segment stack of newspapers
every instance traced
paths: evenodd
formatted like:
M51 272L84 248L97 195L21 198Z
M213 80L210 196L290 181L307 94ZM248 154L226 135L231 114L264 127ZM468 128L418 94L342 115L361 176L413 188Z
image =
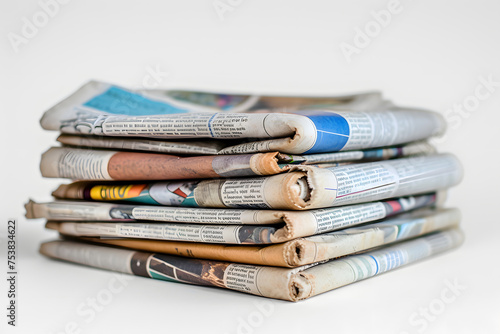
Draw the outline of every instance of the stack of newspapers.
M224 288L277 299L297 301L422 260L460 245L464 237L458 227L460 216L458 209L442 207L446 190L461 181L462 166L452 154L438 154L426 140L445 132L445 123L440 115L430 111L396 106L375 93L328 97L260 96L160 90L130 90L100 82L90 82L45 113L41 121L43 129L60 131L60 147L52 147L42 155L41 170L43 177L71 179L53 191L54 201L46 203L28 202L27 218L46 218L46 228L58 231L60 239L41 244L41 253L49 257L90 266L163 280Z

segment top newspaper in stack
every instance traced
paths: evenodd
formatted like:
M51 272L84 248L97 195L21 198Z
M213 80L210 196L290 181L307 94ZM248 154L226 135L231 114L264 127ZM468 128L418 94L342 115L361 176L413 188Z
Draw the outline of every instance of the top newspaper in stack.
M165 93L132 91L106 84L91 82L46 112L40 123L47 130L57 130L69 134L158 138L169 139L204 138L237 140L234 144L220 149L217 154L234 154L276 151L293 154L304 154L344 151L401 144L420 140L440 134L445 131L445 122L439 114L423 110L397 107L389 103L371 98L369 94L358 100L354 97L347 101L330 98L306 98L302 99L284 98L282 103L270 103L282 100L278 97L267 97L268 103L263 105L265 109L258 112L234 113L240 110L254 110L248 106L244 107L243 97L228 96L230 102L223 113L220 109L174 99ZM288 102L296 105L278 110L288 113L280 113L273 108L286 106Z

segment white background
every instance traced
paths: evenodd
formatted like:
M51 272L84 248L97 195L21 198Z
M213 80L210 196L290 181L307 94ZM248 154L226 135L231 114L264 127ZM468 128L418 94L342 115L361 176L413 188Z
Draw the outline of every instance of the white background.
M1 272L5 273L5 227L8 217L18 218L19 266L18 326L13 329L6 325L7 286L3 273L0 277L0 327L3 333L92 333L161 331L166 332L242 333L302 332L441 333L500 333L498 217L500 90L499 1L421 1L401 0L399 12L392 15L390 23L374 33L368 46L359 49L349 63L340 50L342 42L352 44L357 28L362 29L374 19L371 13L387 9L389 1L305 1L221 0L232 8L219 17L212 0L182 1L89 1L75 0L60 6L54 16L15 49L9 39L16 34L21 37L25 18L31 21L42 9L37 1L2 0L0 10L1 173ZM466 242L459 250L298 303L272 301L229 291L175 284L135 277L90 321L76 312L80 305L105 290L113 277L113 273L47 260L37 253L39 242L56 237L53 232L44 231L42 220L25 221L23 205L28 199L46 200L59 181L42 179L38 169L40 154L54 143L56 134L41 131L38 121L44 111L91 78L103 80L131 87L140 87L153 68L169 74L160 76L159 86L249 92L331 94L377 89L399 104L429 108L455 118L446 138L439 145L439 150L453 152L463 161L466 175L464 181L450 192L448 204L462 209ZM447 289L446 281L455 282L466 288L433 319L414 327L408 320L419 308L440 305L441 293ZM453 111L454 104L473 103L477 86L490 76L497 83L488 96L461 115ZM255 302L264 302L271 315L260 312Z

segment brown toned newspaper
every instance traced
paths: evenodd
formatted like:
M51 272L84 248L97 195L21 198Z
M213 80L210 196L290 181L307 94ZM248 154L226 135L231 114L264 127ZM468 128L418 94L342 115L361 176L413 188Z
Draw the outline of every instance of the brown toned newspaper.
M287 171L297 164L313 164L326 167L336 166L340 163L384 160L397 157L420 155L434 152L434 148L426 142L419 142L396 147L356 151L306 155L302 156L284 154L277 152L235 155L210 155L186 157L155 153L113 151L98 149L82 149L67 147L55 147L50 149L42 155L41 165L41 172L44 177L57 177L84 180L168 180L272 175ZM127 139L106 138L105 141L120 142L126 142ZM96 142L104 139L91 139Z
M299 301L400 267L458 247L463 242L463 234L457 229L451 229L363 253L329 261L324 263L317 263L292 269L188 258L171 255L136 251L69 241L52 241L41 245L40 252L48 257L103 269L174 282L178 282L224 288L261 296L292 301Z
M58 222L48 222L46 227L57 231L66 236L81 237L86 241L147 251L199 258L251 264L285 267L295 267L327 260L415 237L459 225L460 215L458 209L438 209L436 210L421 210L408 214L379 222L303 238L299 238L283 243L267 246L255 246L247 245L243 246L216 244L209 244L218 241L213 238L208 238L200 240L189 240L197 242L164 241L170 239L180 239L171 234L162 233L156 229L154 236L151 232L155 227L138 236L133 233L120 232L113 224ZM140 226L134 226L126 227L127 231L139 230ZM116 239L116 237L127 237L124 239Z

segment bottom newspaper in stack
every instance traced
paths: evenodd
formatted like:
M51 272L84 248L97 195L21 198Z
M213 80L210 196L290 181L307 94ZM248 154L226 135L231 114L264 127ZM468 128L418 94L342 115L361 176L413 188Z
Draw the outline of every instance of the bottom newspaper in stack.
M464 238L458 227L461 215L457 209L423 208L396 217L324 233L291 239L285 242L257 245L205 242L189 242L179 234L174 239L163 233L169 229L168 223L146 222L125 222L49 221L46 227L59 231L63 239L42 244L41 253L50 257L95 267L163 280L226 288L267 297L293 301L298 301L367 278L386 272L459 246ZM62 213L60 205L71 206L67 201L61 204L55 202L50 204L28 203L28 214L34 217L54 218L56 212ZM259 228L265 231L271 226L250 227L253 232ZM242 226L229 225L224 228L241 230ZM75 219L68 209L62 216ZM171 224L178 231L179 224Z
M42 254L54 258L104 269L162 280L225 288L267 297L292 301L299 301L397 268L448 250L457 247L463 240L463 234L458 229L454 228L366 252L324 262L320 262L291 269L287 268L244 264L184 257L103 246L67 240L61 240L43 243L40 250Z

